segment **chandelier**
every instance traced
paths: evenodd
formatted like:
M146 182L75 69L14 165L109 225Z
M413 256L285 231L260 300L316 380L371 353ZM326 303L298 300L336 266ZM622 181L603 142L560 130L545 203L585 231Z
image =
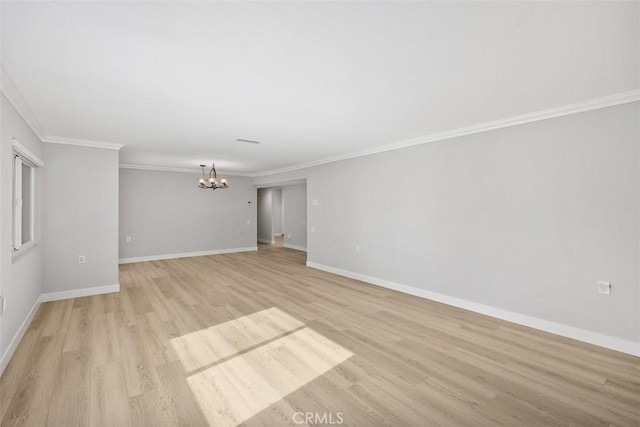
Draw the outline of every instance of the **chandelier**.
M199 188L204 189L210 189L215 190L221 188L229 188L229 181L225 178L218 178L215 168L215 164L212 164L212 167L207 177L204 169L206 165L200 165L201 169L202 169L203 177L198 180Z

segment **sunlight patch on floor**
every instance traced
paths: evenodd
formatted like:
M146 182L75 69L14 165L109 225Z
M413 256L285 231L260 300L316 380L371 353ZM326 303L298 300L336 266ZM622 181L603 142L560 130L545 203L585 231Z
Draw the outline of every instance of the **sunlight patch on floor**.
M265 310L175 338L170 341L186 371L190 372L212 364L250 348L283 335L304 326L303 323L276 308L270 308Z
M309 328L302 323L276 308L272 308L171 340L188 372L204 369L187 377L187 381L210 425L221 426L235 426L245 421L353 356L351 352ZM242 354L237 353L250 348Z

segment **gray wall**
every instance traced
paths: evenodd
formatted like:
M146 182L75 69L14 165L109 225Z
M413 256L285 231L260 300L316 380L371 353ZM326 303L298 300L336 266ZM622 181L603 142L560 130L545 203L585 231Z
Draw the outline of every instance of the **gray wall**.
M614 337L640 342L639 248L640 218L639 103L631 103L382 153L254 179L256 185L307 178L308 201L318 200L318 206L309 206L309 225L317 230L308 236L308 260L314 262ZM596 281L609 280L614 288L610 297L596 294ZM360 245L361 253L355 254L355 245Z
M41 231L41 221L42 203L41 199L42 191L42 168L36 169L36 203L35 246L17 258L12 259L12 143L13 137L46 162L43 153L43 145L18 114L4 96L0 95L1 140L0 145L0 242L0 294L6 298L6 312L0 316L0 357L4 354L10 343L42 292L43 270L42 272L43 254Z
M307 248L307 229L306 225L307 217L307 197L306 184L299 184L282 187L284 230L285 235L284 242L285 246L293 246L297 248Z
M273 240L273 190L269 188L270 189L257 189L258 196L257 205L257 240L263 243L271 243Z
M118 284L118 173L119 151L57 144L45 144L45 162L44 173L45 191L43 195L43 207L45 215L43 226L44 270L44 292L54 292L114 285ZM78 255L86 255L86 264L78 264Z
M256 219L256 194L250 178L229 176L230 188L222 190L202 190L197 187L198 174L127 169L120 169L120 206L119 255L120 259L196 252L256 247L255 223ZM126 244L126 236L131 236L131 242Z
M273 234L278 235L283 233L283 214L282 193L282 189L276 188L272 190L272 198L273 220Z

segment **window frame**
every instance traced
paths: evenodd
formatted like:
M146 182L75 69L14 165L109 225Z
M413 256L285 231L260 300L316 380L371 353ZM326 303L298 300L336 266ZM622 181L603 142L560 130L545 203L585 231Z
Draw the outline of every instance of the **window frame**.
M12 239L13 258L24 253L34 246L36 241L36 229L35 225L36 221L36 169L44 165L42 161L32 152L14 138L12 146ZM30 239L26 242L22 243L22 238L23 220L22 222L24 204L22 194L23 190L22 181L23 169L23 165L28 166L30 178L29 189L29 221Z

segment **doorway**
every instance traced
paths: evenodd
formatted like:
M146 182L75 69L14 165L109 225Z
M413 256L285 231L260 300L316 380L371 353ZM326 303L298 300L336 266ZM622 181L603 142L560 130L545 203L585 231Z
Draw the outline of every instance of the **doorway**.
M257 229L258 247L274 249L279 247L307 252L307 195L306 180L257 187Z

